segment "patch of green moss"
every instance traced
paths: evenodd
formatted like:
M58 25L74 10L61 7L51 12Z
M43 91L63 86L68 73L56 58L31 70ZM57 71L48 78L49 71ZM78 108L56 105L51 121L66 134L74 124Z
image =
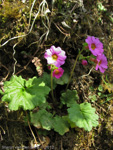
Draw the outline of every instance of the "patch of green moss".
M11 2L9 2L5 1L1 6L0 12L0 16L2 19L1 18L2 22L3 23L4 23L9 20L13 19L17 19L21 17L21 12L23 7L24 9L24 4L19 1Z

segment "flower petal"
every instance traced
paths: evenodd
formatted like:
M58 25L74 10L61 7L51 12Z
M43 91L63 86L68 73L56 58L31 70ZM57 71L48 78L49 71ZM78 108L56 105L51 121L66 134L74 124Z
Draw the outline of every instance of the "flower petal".
M51 49L47 49L44 55L44 58L48 60L47 61L48 64L52 64L56 66L57 67L59 67L65 63L66 55L65 56L65 51L63 50L59 47L56 48L54 45L49 48ZM57 56L57 59L53 60L52 56L55 55Z

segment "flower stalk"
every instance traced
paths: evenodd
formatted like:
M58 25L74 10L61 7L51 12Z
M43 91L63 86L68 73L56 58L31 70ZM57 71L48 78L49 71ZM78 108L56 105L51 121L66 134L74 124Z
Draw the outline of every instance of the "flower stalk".
M85 49L82 49L77 56L72 70L67 84L66 89L67 90L71 80L73 75L74 70L76 66L77 61L80 56L80 55L83 51Z
M53 101L54 103L55 101L53 90L53 70L51 68L51 93Z

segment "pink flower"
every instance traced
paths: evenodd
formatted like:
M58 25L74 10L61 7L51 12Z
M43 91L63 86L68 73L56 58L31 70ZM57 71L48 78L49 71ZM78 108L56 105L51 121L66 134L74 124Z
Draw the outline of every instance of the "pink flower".
M57 67L59 67L65 63L66 55L65 56L65 51L64 51L59 47L56 48L55 46L51 46L50 49L47 49L44 55L44 58L47 59L47 63L50 64L52 64L56 66Z
M54 70L53 73L53 77L57 78L58 79L63 75L64 71L61 67L59 68Z
M51 70L51 66L48 66L48 69Z
M86 40L85 40L88 45L89 49L94 56L101 55L102 54L104 50L103 49L103 45L98 38L96 38L93 36L88 36Z
M86 66L88 64L87 60L82 60L82 65Z
M98 55L96 59L97 60L97 64L95 69L98 70L99 68L100 72L104 73L106 71L104 70L108 68L107 65L108 64L106 56L103 54L102 55Z

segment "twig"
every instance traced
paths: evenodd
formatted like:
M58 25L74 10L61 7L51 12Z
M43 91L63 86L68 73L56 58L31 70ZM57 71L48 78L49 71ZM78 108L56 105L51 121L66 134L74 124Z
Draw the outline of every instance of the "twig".
M80 76L82 77L80 78L86 77L84 76L89 76L91 72L94 68L95 67L92 67L89 72L88 74Z
M40 138L38 133L36 129L35 128L36 132L36 133L41 144L44 149L44 145L41 139Z
M62 139L61 140L61 150L63 150L63 146Z
M95 102L95 104L99 107L105 112L107 112L103 107L99 105Z
M5 68L8 72L6 76L5 75L5 79L4 77L2 81L5 81L9 75L9 72L7 67L2 64L0 64L1 66Z
M12 76L13 75L15 74L15 69L17 62L16 58L14 57L16 52L15 48L16 46L19 42L18 41L15 45L14 43L13 50L13 56L14 64Z
M5 135L5 129L4 131L3 127L0 126L0 127L2 130Z
M66 36L70 36L70 34L68 33L63 32L60 28L62 27L57 27L59 26L54 23L57 28L60 32Z
M35 56L39 49L37 49L31 58L28 62L24 67L24 68L17 72L16 75L20 73L26 69L30 63L33 57Z
M83 84L79 81L80 85L81 84L84 97L85 98L88 100L89 100L87 96L85 94L84 88Z
M32 130L28 119L28 125L33 136L35 143L36 145L38 143L34 134Z
M31 16L34 5L36 1L37 0L34 0L31 7L29 20L29 26L30 28Z

